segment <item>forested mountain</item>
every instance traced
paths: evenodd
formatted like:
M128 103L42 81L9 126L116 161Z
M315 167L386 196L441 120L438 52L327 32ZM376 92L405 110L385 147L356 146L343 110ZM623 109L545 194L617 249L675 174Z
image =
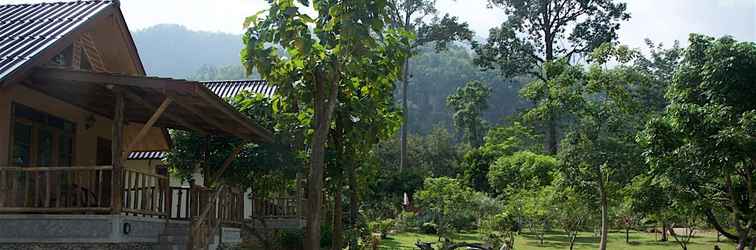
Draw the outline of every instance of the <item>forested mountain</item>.
M216 66L221 65L240 65L239 54L242 44L240 35L189 30L183 26L174 24L162 24L131 32L143 63L148 74L168 77L187 78L197 71L204 65Z
M473 62L473 52L463 46L451 46L448 51L438 53L429 47L421 49L418 55L412 58L410 70L411 74L409 89L409 124L410 132L416 134L428 134L435 125L453 131L452 113L446 104L446 98L467 82L473 80L478 80L490 86L493 91L489 99L489 108L484 114L484 119L491 124L501 123L503 118L526 105L524 101L517 95L524 81L504 80L493 72L482 72ZM187 30L183 25L163 24L132 32L135 42L148 74L159 76L205 80L256 78L256 76L245 77L239 58L239 52L242 46L240 35ZM202 51L207 53L196 53Z

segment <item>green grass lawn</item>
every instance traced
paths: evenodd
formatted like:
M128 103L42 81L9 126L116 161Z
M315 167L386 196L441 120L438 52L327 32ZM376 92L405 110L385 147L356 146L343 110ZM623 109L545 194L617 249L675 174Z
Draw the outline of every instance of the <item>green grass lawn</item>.
M623 250L627 249L640 250L649 249L672 250L683 249L672 238L667 242L658 242L653 233L634 232L630 232L630 244L625 243L625 237L624 232L617 232L609 234L609 240L608 249L617 250ZM515 243L515 250L556 249L569 249L569 244L566 235L555 232L547 234L543 245L540 245L536 236L531 234L525 233L518 236ZM381 241L381 249L385 250L402 249L418 249L413 245L418 239L427 242L436 242L437 237L433 235L426 235L414 233L401 233L389 236L389 239ZM719 244L722 249L731 249L735 246L730 243L716 243L716 233L699 233L688 246L688 250L714 250L714 245ZM575 249L597 249L599 239L595 237L589 232L585 232L580 234L576 242ZM454 240L456 242L480 242L479 235L472 233L459 234Z

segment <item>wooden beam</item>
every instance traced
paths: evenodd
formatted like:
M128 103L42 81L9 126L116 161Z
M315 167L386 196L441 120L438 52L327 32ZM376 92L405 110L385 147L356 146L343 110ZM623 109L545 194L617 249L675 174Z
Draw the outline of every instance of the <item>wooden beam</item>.
M122 154L123 154L123 142L124 118L125 100L123 91L117 88L113 89L115 100L114 117L112 127L111 149L112 153L111 159L113 167L111 180L112 184L111 189L111 205L113 214L120 214L122 209L123 181L123 176L124 170Z
M170 97L166 97L162 103L152 115L133 139L125 149L123 153L122 158L125 160L129 154L138 143L142 140L144 136L146 136L149 131L153 126L171 103L174 100Z
M209 116L209 115L193 106L190 104L186 103L179 97L173 94L169 94L179 106L195 114L196 116L220 129L221 128L225 128L229 127L228 124L224 124L221 122ZM238 132L239 131L233 130L235 131L225 131L227 132L241 138L246 137Z
M94 84L130 86L150 89L179 91L185 93L193 93L198 86L195 84L182 80L163 78L139 76L83 71L70 70L53 68L40 68L33 72L33 78L45 81L65 81Z
M208 134L205 130L193 125L182 118L176 115L169 112L163 115L169 119L174 121L182 126L192 130L192 131L203 135ZM130 91L124 91L127 98L138 103L147 109L152 110L156 109L156 107L138 95Z

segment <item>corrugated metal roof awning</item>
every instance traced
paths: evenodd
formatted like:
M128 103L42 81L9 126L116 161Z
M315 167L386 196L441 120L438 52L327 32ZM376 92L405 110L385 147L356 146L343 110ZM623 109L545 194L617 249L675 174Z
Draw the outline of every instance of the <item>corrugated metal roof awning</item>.
M226 98L233 97L237 95L243 91L248 91L264 95L268 97L272 97L275 93L276 87L272 85L269 85L266 81L262 80L222 80L220 81L203 81L202 83L217 95L222 98Z
M130 152L127 159L130 160L160 160L164 158L166 156L167 152L161 151L140 151L136 152Z

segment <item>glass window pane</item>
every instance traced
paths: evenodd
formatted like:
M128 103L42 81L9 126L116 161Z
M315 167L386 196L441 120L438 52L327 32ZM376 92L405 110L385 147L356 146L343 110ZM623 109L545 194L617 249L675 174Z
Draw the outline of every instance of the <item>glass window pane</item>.
M28 166L31 162L30 156L31 150L31 144L32 126L17 122L14 125L13 131L14 131L13 140L14 138L13 153L12 164L18 166Z
M73 157L73 141L72 136L66 135L62 135L59 141L59 157L58 162L60 166L70 166L72 165Z
M52 162L53 146L53 133L48 129L40 129L38 133L37 152L37 165L42 166L50 166Z

